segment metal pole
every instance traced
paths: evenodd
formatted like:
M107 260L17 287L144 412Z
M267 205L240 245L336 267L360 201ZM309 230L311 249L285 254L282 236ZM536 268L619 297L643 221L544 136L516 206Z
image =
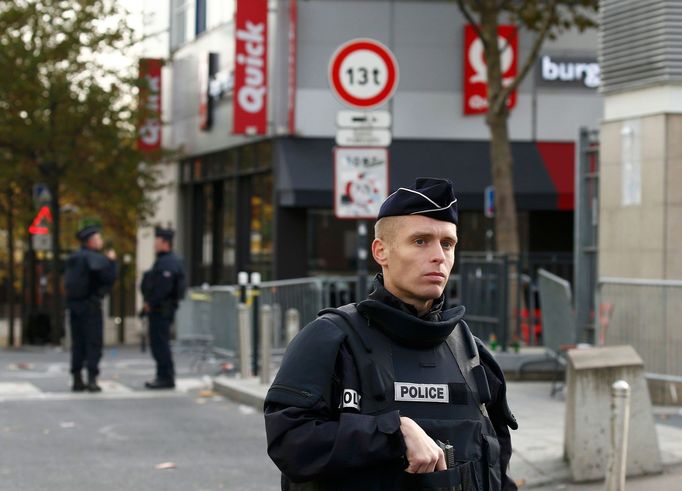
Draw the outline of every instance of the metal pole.
M286 342L288 346L299 331L300 329L300 315L298 309L291 308L286 311Z
M125 340L125 276L126 264L122 257L119 267L120 267L119 290L119 309L120 321L118 325L118 344L124 344Z
M242 378L246 379L252 377L251 364L251 342L250 335L251 331L250 308L245 304L241 302L238 306L239 349L240 365L240 371Z
M261 344L260 349L261 356L260 379L261 384L266 385L270 384L271 347L272 329L273 320L272 308L269 304L261 306L259 311L260 323L260 340Z
M259 332L259 306L260 286L261 278L260 273L254 271L251 275L251 284L252 288L251 292L252 298L252 307L253 335L252 342L253 340L252 355L252 369L253 375L258 375Z
M368 273L367 264L367 259L368 255L367 248L367 222L364 220L359 220L357 226L357 240L358 248L357 252L358 264L357 272L356 295L356 303L361 301L367 296L367 277Z
M52 200L51 204L53 221L52 228L52 245L51 284L52 288L50 330L50 340L53 345L59 345L62 334L62 320L61 279L60 219L60 208L59 179L56 173L56 164L53 164L55 173L50 182Z
M606 491L625 491L625 484L627 453L627 443L629 428L629 416L630 396L631 390L629 384L623 380L618 380L612 385L611 398L611 436L609 457L607 469L606 486Z

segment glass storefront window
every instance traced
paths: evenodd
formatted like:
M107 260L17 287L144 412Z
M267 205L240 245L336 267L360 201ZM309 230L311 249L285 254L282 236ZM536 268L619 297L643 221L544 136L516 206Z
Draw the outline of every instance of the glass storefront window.
M234 283L236 280L236 250L237 246L236 203L236 179L228 179L223 182L223 227L222 232L223 236L222 259L221 283Z
M272 165L273 159L273 144L269 141L261 141L256 144L257 167L263 169L267 169Z
M250 257L253 271L259 271L264 279L269 279L272 274L271 270L273 250L273 204L272 200L273 190L273 184L272 173L252 176L252 193L250 199L251 214L250 219Z
M203 177L203 169L202 160L200 159L195 159L192 164L193 164L193 179L196 180L201 180Z
M182 182L186 183L191 182L192 178L192 163L187 161L181 163L181 178Z
M353 220L340 220L335 217L332 210L324 209L310 209L308 213L308 249L310 253L308 267L310 275L344 275L355 274L357 270L357 223ZM368 265L370 272L378 272L378 267L369 254ZM368 221L368 246L373 239L373 221Z
M240 172L249 171L255 169L257 165L256 150L256 145L247 145L240 148L239 163L239 168Z
M208 183L203 185L203 220L201 260L201 282L211 283L211 271L213 260L213 235L214 213L213 183Z

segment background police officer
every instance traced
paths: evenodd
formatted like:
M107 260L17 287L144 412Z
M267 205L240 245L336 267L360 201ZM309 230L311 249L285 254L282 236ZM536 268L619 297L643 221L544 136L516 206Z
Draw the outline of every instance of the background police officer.
M464 307L446 309L443 292L454 264L454 251L457 240L457 202L450 180L422 178L409 188L400 188L387 198L380 209L371 253L381 269L369 298L355 305L325 310L293 340L265 400L265 419L269 455L282 471L282 489L289 490L485 490L516 489L515 483L506 474L511 453L509 427L516 429L516 422L506 403L506 388L501 370L489 352L471 334L463 319Z
M91 225L83 228L76 234L82 245L79 250L70 255L66 263L65 284L67 303L70 313L70 324L72 341L71 356L71 372L73 376L72 390L76 392L87 390L91 392L102 391L96 382L99 371L98 365L102 355L103 333L103 320L101 304L103 298L110 290L116 278L117 271L115 250L108 250L105 255L101 253L103 242L98 226ZM82 369L85 364L88 375L87 385L83 382Z
M141 289L144 299L144 312L148 315L149 325L149 335L151 351L156 363L156 379L144 383L148 389L169 389L175 386L175 379L174 366L170 346L171 328L178 303L184 296L186 285L185 272L183 262L177 255L172 252L173 230L157 227L155 231L155 245L156 259L151 269L144 273L141 285Z

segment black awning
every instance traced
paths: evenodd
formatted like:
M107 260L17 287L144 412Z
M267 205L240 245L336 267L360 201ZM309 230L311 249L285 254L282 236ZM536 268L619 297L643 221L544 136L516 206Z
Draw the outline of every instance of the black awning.
M454 182L461 209L470 210L482 210L484 188L492 183L490 167L489 145L487 141L394 140L390 148L389 181L391 190L410 184L419 176L448 177ZM278 140L277 185L279 205L287 207L320 207L329 208L333 206L333 175L332 150L335 144L333 139L307 138L284 138ZM514 162L514 184L518 210L548 210L567 209L567 192L572 196L574 149L573 143L559 143L554 154L561 154L562 158L548 164L553 171L551 175L536 142L513 142L512 147ZM562 170L559 174L555 171L559 165Z

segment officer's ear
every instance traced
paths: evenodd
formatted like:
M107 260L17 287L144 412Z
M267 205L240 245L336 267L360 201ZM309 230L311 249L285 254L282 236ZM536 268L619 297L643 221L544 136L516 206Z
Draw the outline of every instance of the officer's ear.
M387 243L381 239L375 238L371 245L372 253L373 257L377 264L383 267L388 264L388 252L389 254Z

